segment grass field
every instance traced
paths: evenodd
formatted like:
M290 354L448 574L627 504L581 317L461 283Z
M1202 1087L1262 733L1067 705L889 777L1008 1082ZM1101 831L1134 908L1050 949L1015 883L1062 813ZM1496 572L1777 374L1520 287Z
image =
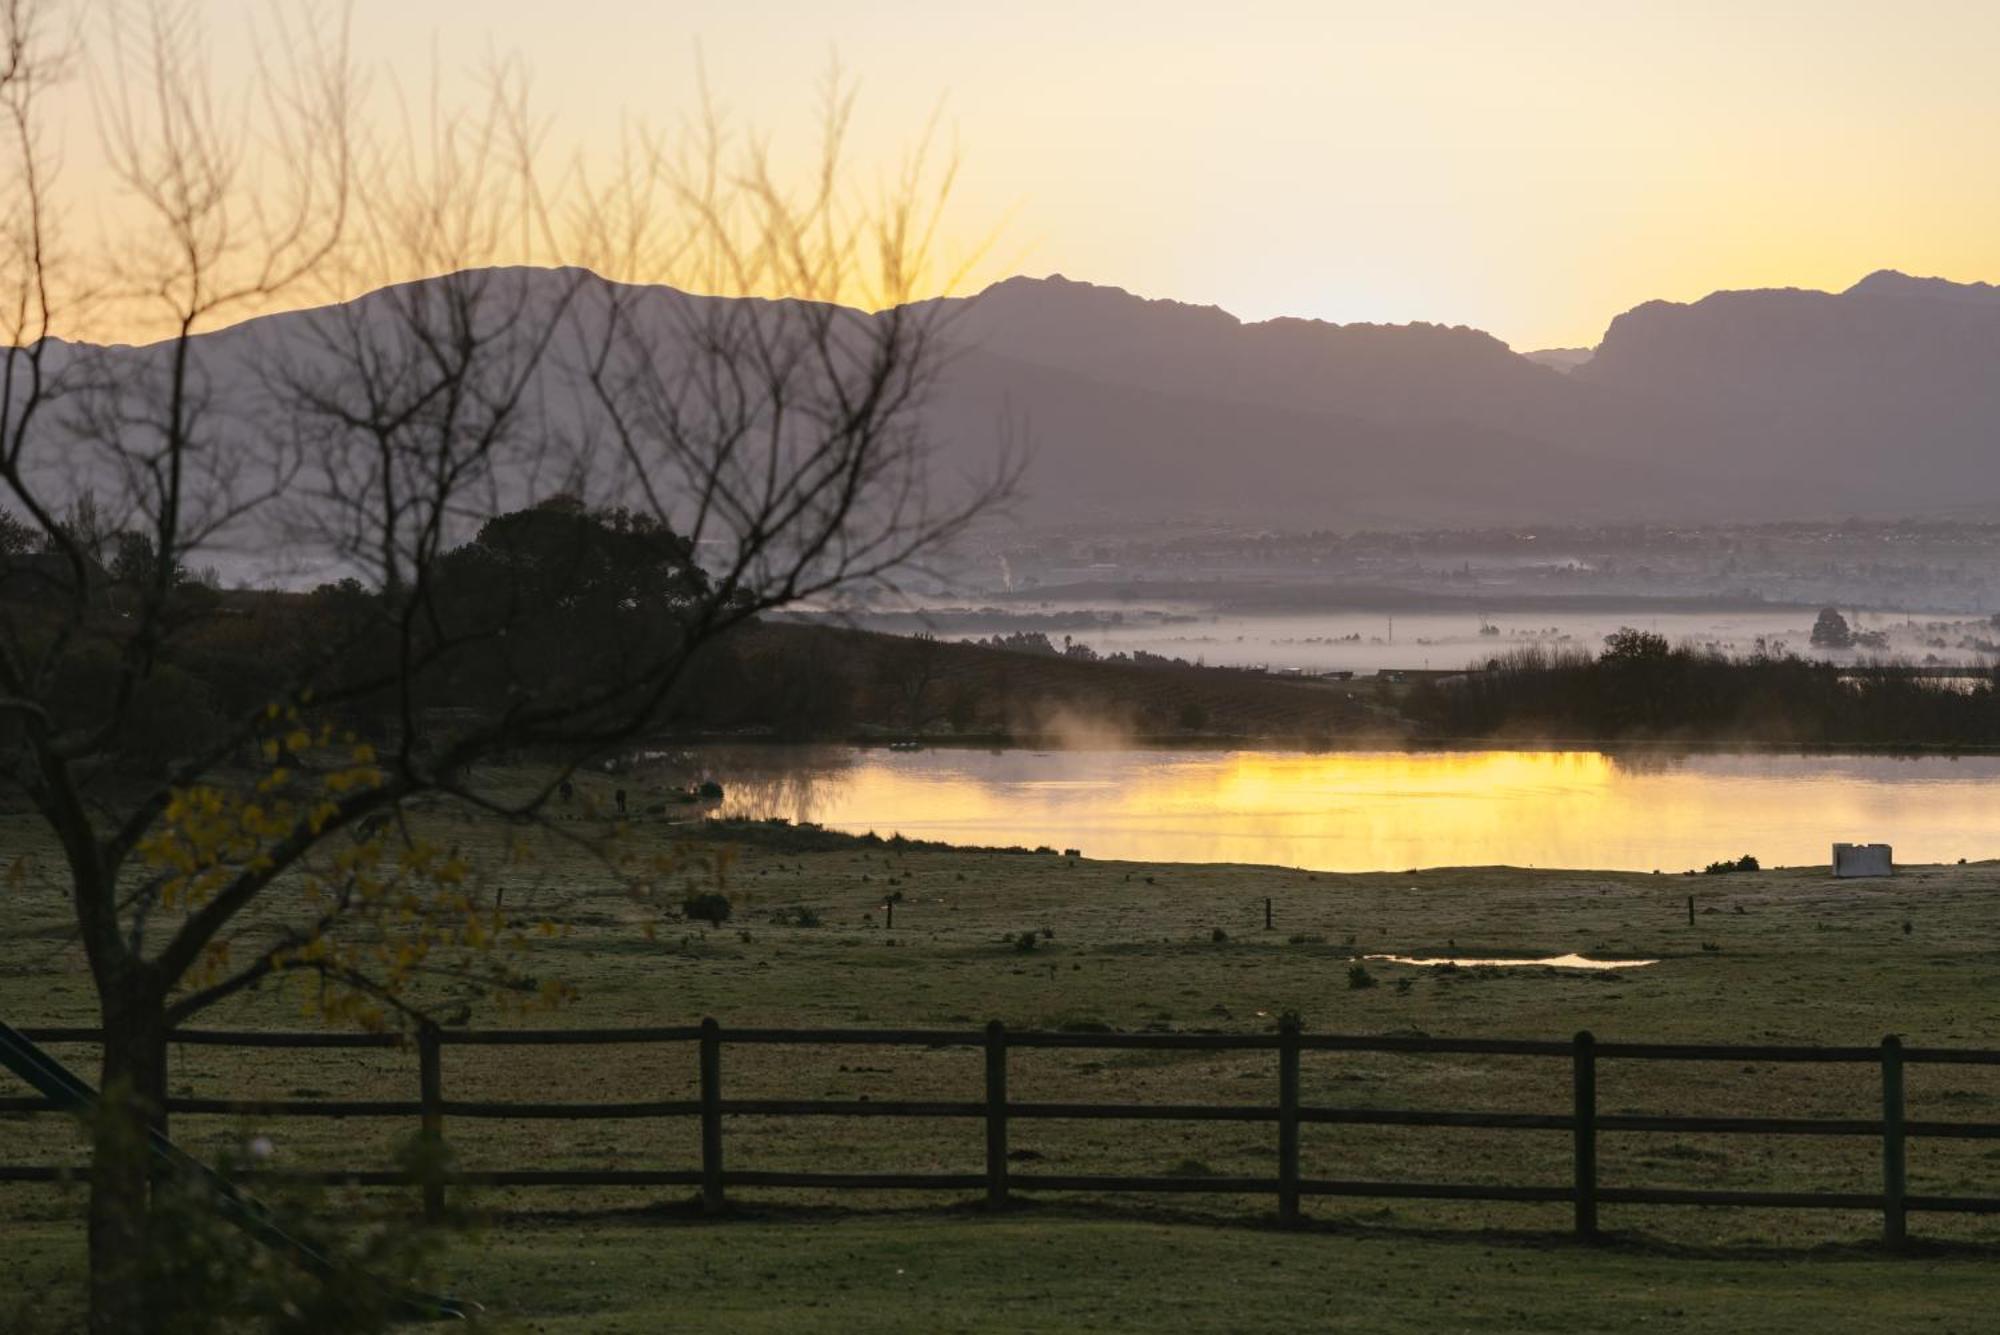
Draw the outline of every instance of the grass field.
M858 844L803 852L779 836L738 848L729 871L736 916L719 931L669 921L619 895L588 860L553 849L507 893L524 914L558 913L572 930L536 947L537 970L578 987L576 1003L526 1022L567 1026L679 1024L712 1014L727 1024L1163 1028L1258 1032L1295 1010L1310 1031L1563 1038L1585 1026L1604 1039L1870 1044L1889 1031L1926 1045L1990 1045L2000 1021L2000 865L1913 868L1892 881L1835 883L1817 868L1702 878L1488 868L1345 876L1270 868L1149 865ZM1987 1329L2000 1221L1915 1215L1916 1256L1884 1254L1875 1217L1834 1213L1605 1207L1606 1245L1569 1243L1567 1207L1317 1200L1308 1231L1278 1232L1269 1199L1046 1198L994 1217L958 1199L741 1192L738 1219L701 1222L678 1191L487 1191L473 1203L484 1221L449 1257L451 1287L488 1304L500 1330L642 1331L673 1323L745 1329L1532 1329ZM1869 1191L1879 1186L1878 1145L1868 1138L1631 1135L1601 1138L1603 1184ZM1602 1111L1870 1118L1880 1106L1872 1068L1606 1062L1599 1077ZM1304 1059L1304 1100L1332 1105L1565 1112L1569 1068L1547 1059L1317 1053ZM1564 1183L1570 1146L1564 1134L1315 1126L1303 1132L1307 1176ZM1010 1081L1014 1099L1270 1103L1276 1088L1270 1053L1017 1052ZM1274 1131L1240 1123L1019 1122L1011 1143L1036 1172L1270 1173ZM977 1122L735 1118L727 1131L731 1167L977 1172L983 1159ZM696 1065L687 1047L446 1049L448 1098L648 1099L691 1096ZM981 1059L964 1050L730 1048L723 1069L730 1096L978 1098ZM466 1167L692 1167L699 1161L693 1122L465 1122L446 1131ZM239 1052L192 1047L174 1053L177 1094L414 1098L416 1061L409 1051ZM54 885L36 878L1 904L0 1015L16 1025L92 1022L91 991ZM0 1263L56 1322L76 1292L82 1233L76 1193L0 1184ZM174 1135L195 1153L218 1154L261 1130L289 1166L381 1167L413 1127L376 1120L183 1118ZM2000 1121L2000 1080L1980 1068L1912 1067L1910 1117ZM1911 1147L1911 1191L2000 1194L2000 1153L1983 1142L1917 1141ZM1659 963L1604 973L1365 964L1374 986L1349 985L1357 955L1547 956L1570 952ZM52 1117L0 1119L0 1160L79 1163L76 1132ZM296 1001L265 994L210 1014L207 1027L301 1025ZM37 850L30 823L2 817L0 846ZM631 838L666 843L678 830L642 821ZM474 848L495 834L469 822L448 832ZM893 929L883 926L882 897L900 891Z

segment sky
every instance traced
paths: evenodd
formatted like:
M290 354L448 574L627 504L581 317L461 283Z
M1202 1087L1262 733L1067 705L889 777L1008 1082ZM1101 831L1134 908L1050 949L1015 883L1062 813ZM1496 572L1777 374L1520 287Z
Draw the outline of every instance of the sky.
M973 5L944 0L353 0L355 48L388 86L466 85L493 55L519 55L533 71L537 104L588 154L629 117L668 123L695 107L697 68L727 111L787 143L810 135L818 82L834 56L858 85L855 156L887 169L934 115L962 162L946 238L964 254L984 249L970 285L1015 272L1053 273L1226 309L1248 320L1289 314L1338 321L1433 321L1485 328L1519 349L1595 344L1611 316L1647 299L1690 300L1723 287L1841 287L1880 267L1963 280L2000 279L2000 3L1966 2L1521 3L1042 0ZM272 31L262 0L191 0L209 27L213 78L225 90L250 67L253 35Z

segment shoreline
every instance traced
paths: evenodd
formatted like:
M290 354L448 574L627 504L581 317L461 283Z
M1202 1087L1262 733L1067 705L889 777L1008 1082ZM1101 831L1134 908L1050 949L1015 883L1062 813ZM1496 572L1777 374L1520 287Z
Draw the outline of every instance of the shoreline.
M1668 754L1756 754L1817 756L1940 757L2000 755L2000 744L1856 743L1832 744L1730 739L1450 738L1363 736L1333 740L1258 734L1178 733L1129 735L1105 745L1064 732L937 735L918 733L865 733L811 739L785 738L767 734L687 734L650 740L641 749L741 746L749 748L846 748L877 751L910 744L929 750L1129 752L1249 750L1317 754L1448 753L1616 753L1638 751Z

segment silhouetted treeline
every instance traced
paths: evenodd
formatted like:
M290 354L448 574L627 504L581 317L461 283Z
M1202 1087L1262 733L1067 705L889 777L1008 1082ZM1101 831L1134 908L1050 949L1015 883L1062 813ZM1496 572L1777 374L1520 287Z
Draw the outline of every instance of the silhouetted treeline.
M1612 637L1604 654L1595 657L1576 649L1532 647L1509 653L1460 679L1417 685L1404 708L1423 734L1432 738L1741 741L1837 746L2000 746L2000 693L1991 674L1971 679L1926 677L1892 666L1880 671L1770 654L1736 660L1708 651L1671 647L1663 637L1629 630Z
M655 697L630 700L631 662L671 656L695 635L689 619L708 614L707 581L686 539L653 520L560 498L493 519L435 563L422 587L379 590L348 579L305 592L218 589L214 581L176 574L166 613L178 630L168 646L137 645L126 611L152 573L139 552L103 540L112 557L85 570L92 608L49 705L54 728L80 728L136 651L159 658L108 747L122 768L157 773L232 736L237 721L257 716L293 682L318 671L317 708L366 740L438 755L459 732L519 718L520 753L535 753L534 716L521 704L518 682L621 715L637 702L657 735L736 735L810 741L889 733L987 737L1053 733L1154 736L1213 732L1327 742L1364 724L1366 711L1345 693L1180 663L1141 651L1101 659L1084 645L1018 635L1002 648L750 619L704 639ZM60 600L75 572L0 535L0 614L61 634ZM0 715L0 746L9 743L21 720ZM397 667L407 660L426 666L415 685Z
M1022 631L993 635L984 639L975 639L969 642L981 647L1089 662L1100 662L1148 667L1187 669L1199 666L1181 658L1162 655L1138 648L1101 653L1086 643L1064 634L1061 646L1056 645L1047 633L1039 631Z
M79 577L74 564L27 548L0 525L0 613L12 618L30 647L56 636L69 637L61 676L48 691L47 725L59 732L94 727L91 710L127 676L136 679L135 698L103 744L121 764L154 770L227 742L296 681L311 681L321 711L369 740L430 750L474 721L519 720L519 735L532 741L537 720L522 700L521 683L600 710L607 719L634 706L665 719L700 685L711 645L687 655L686 669L656 685L633 686L633 663L674 662L701 629L693 619L718 613L688 540L652 518L620 510L591 511L569 496L488 520L471 538L443 553L420 582L383 590L347 578L307 592L220 589L213 580L173 571L159 618L172 636L141 640L129 611L157 580L150 548L126 533L71 527L88 558L83 564L87 611L74 626L64 619ZM0 718L0 745L8 744L17 720ZM138 655L150 658L148 673L129 672Z

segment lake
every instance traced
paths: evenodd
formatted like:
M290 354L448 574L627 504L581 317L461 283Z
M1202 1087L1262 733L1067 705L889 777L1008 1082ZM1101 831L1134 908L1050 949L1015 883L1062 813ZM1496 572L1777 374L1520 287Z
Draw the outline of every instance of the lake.
M1825 864L1832 841L1892 842L1899 863L2000 857L2000 756L1920 757L1566 751L1300 752L1197 750L929 750L905 754L870 748L740 747L695 752L695 768L723 780L729 814L818 822L834 829L981 845L1075 847L1096 858L1272 864L1340 872L1489 864L1676 872L1748 853L1769 865Z

